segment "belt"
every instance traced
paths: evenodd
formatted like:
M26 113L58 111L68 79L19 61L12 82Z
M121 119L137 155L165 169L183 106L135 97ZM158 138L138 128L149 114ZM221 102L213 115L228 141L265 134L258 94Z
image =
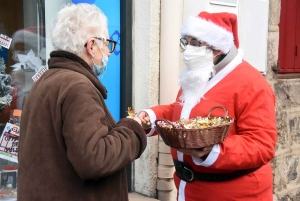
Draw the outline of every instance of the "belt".
M235 179L248 174L260 168L261 167L255 168L242 170L238 170L230 173L211 173L195 172L190 165L187 164L187 163L174 160L174 162L176 173L180 179L185 181L188 182L192 182L195 180L203 181L208 182L219 182L231 180Z

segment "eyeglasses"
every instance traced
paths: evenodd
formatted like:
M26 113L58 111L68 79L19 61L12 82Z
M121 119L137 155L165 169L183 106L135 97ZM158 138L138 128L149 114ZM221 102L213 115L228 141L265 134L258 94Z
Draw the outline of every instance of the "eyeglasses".
M180 47L184 50L185 50L187 45L189 45L197 47L206 46L207 48L207 50L211 50L211 46L210 46L207 44L205 43L207 42L199 41L196 39L192 39L189 43L188 40L185 38L181 38L180 41Z
M112 53L115 49L117 42L113 40L108 39L100 37L92 37L95 39L103 41L104 43L107 42L108 42L107 46L109 50L109 53ZM87 42L84 46L85 47L87 46Z

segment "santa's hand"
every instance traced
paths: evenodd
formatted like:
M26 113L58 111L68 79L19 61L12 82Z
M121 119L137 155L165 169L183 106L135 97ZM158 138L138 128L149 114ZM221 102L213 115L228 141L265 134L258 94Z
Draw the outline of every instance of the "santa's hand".
M196 157L200 157L198 158L205 156L207 156L211 151L213 147L213 145L211 146L209 146L197 149L176 149L179 151L185 154L190 155Z
M151 127L150 117L149 116L147 112L143 111L139 112L137 116L138 116L142 123L142 125L144 129L149 129L147 128Z

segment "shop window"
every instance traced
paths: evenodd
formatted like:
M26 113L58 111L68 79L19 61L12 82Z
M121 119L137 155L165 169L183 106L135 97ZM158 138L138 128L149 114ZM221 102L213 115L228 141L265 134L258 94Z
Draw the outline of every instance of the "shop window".
M280 34L279 41L279 69L278 73L282 74L293 73L300 73L300 0L281 0L281 11L279 29Z
M43 66L46 64L45 39L45 28L44 24L45 20L44 15L44 0L36 0L32 1L20 0L9 0L1 3L2 5L0 9L0 33L12 39L9 49L1 46L0 54L1 64L6 74L11 76L11 81L10 85L12 88L12 99L9 105L5 107L0 108L0 124L4 124L9 121L10 112L14 109L22 109L23 99L30 90L33 84L32 76Z
M16 196L17 178L17 171L18 165L17 161L18 145L18 139L20 131L19 127L24 99L29 92L34 82L32 76L46 65L46 59L45 20L45 5L44 0L8 0L6 1L1 1L0 12L0 200L3 196L7 198L11 197L11 200L16 200Z
M7 0L1 1L0 12L0 200L4 194L8 199L8 195L16 196L9 200L16 201L17 174L18 163L17 162L19 127L23 105L26 96L30 91L35 79L35 75L41 70L48 67L46 63L53 48L50 40L45 37L50 35L50 29L53 19L59 10L66 4L72 2L76 3L87 1L56 0L58 1L34 0ZM130 81L132 79L125 79L131 67L130 63L130 59L126 53L126 62L121 62L124 68L127 72L120 74L120 24L120 1L116 0L112 1L100 1L96 4L101 4L110 21L109 27L111 35L111 39L118 41L117 49L113 53L110 58L110 72L119 73L112 76L118 77L122 76L122 80ZM122 2L123 6L123 25L122 29L126 28L126 32L121 36L126 37L124 45L127 49L124 53L131 49L131 44L126 43L131 37L131 26L128 26L128 16L133 12L126 12L132 10L132 1ZM119 119L120 109L114 109L119 108L120 102L112 102L111 100L119 100L118 91L116 87L120 87L120 83L112 85L108 75L106 79L101 80L109 89L110 86L115 87L113 91L118 94L115 95L111 92L114 98L106 102L113 112L118 115L116 119ZM126 101L121 101L123 109L131 104L127 100L129 100L127 87L132 85L126 83L125 88L122 92L126 93ZM1 39L10 41L9 46L2 45ZM131 172L128 177L131 178Z

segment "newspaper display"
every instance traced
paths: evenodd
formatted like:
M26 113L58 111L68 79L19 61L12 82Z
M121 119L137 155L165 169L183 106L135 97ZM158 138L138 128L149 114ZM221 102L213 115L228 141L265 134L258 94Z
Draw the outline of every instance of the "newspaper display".
M7 123L4 129L0 139L0 158L2 158L13 162L18 163L18 149L19 139L20 129L18 125Z

